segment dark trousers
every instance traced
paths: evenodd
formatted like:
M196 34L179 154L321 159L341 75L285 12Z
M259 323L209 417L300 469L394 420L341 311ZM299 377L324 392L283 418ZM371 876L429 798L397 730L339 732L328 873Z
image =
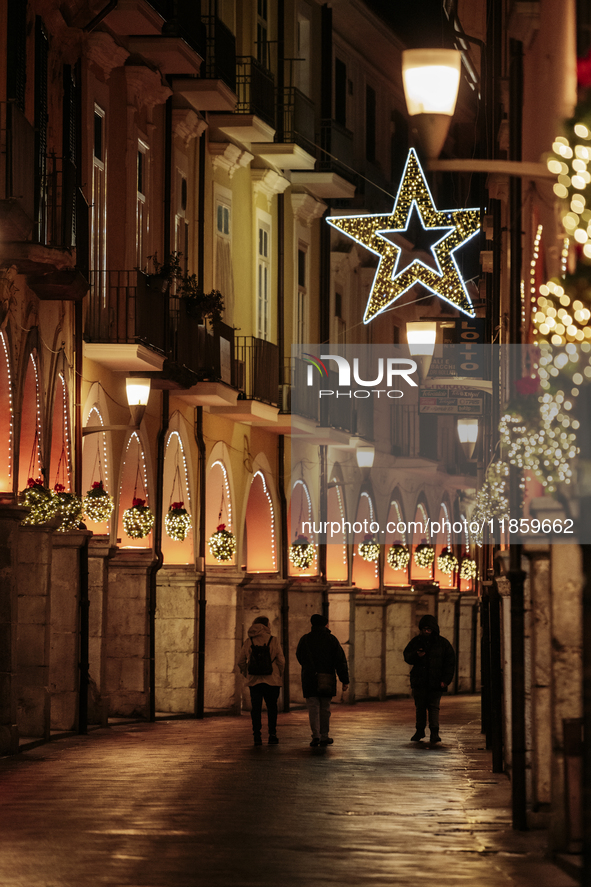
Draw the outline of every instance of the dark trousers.
M429 718L429 727L431 732L439 734L439 711L440 707L441 693L431 689L423 688L415 688L412 692L416 709L416 727L417 731L425 731L427 723L427 711Z
M280 690L280 686L274 686L264 683L258 683L249 687L251 700L251 717L254 735L260 735L262 726L261 719L263 699L267 707L268 727L269 735L274 735L276 731L278 707L278 699Z

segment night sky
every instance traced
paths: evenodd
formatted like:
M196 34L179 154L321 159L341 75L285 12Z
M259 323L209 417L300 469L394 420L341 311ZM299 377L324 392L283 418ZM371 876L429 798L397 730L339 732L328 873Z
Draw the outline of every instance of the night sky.
M451 27L443 8L442 0L367 0L367 5L392 26L399 37L409 48L453 46L449 36Z

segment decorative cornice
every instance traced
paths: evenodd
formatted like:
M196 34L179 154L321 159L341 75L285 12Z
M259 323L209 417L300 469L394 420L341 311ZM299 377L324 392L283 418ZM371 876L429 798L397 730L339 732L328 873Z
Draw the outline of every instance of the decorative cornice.
M188 108L173 108L172 113L172 126L174 135L183 140L186 146L194 138L198 138L207 127L207 122L193 110Z
M262 194L269 204L274 195L283 193L289 186L289 181L274 170L266 168L251 168L251 173L253 188L255 195Z
M219 168L226 172L231 179L233 174L240 168L249 166L253 159L253 155L247 151L231 143L225 142L209 142L208 149L211 157L214 170Z
M85 35L85 54L89 61L93 62L104 74L105 79L108 79L113 69L122 66L129 55L128 51L115 42L111 35L104 32L95 31Z
M325 203L305 192L299 193L292 193L291 198L292 209L294 216L302 222L308 227L311 227L312 222L323 215L328 206Z
M164 104L172 94L171 89L162 83L160 74L143 65L134 65L132 66L125 66L123 70L127 85L127 92L128 104L137 106L138 111L143 107L151 108L157 105Z

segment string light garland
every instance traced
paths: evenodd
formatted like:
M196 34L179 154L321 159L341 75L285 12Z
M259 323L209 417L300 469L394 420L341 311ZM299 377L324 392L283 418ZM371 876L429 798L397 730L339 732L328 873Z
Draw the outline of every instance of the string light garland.
M417 282L433 293L472 318L476 314L454 258L454 251L470 240L480 230L480 213L478 209L437 210L415 151L411 148L393 209L391 214L334 217L326 220L333 226L380 257L364 316L366 324L396 301ZM405 235L414 206L419 214L424 231L441 231L441 238L430 248L435 268L417 259L399 270L402 249L385 235L399 234Z
M91 522L101 523L109 520L114 508L114 502L112 497L105 489L102 481L93 482L92 488L86 494L83 501L85 515Z
M398 541L389 548L387 555L387 562L391 569L395 571L403 571L407 570L410 559L410 553L405 545Z
M47 523L53 519L58 512L59 504L52 491L45 487L42 480L29 477L27 488L20 493L22 504L30 508L30 512L22 522L25 525L42 525Z
M172 503L165 517L165 529L168 537L175 541L183 542L187 536L192 525L191 516L184 507L184 501Z
M307 535L299 534L290 546L289 553L289 561L297 568L303 570L309 568L313 562L315 554L315 547L308 539Z
M476 561L467 555L466 555L461 559L460 572L460 579L468 581L476 578L477 574L477 566Z
M424 540L417 546L414 552L414 560L417 567L427 569L433 566L435 558L435 550L433 546Z
M358 545L358 552L361 558L367 562L375 562L379 559L380 547L371 534L366 534L363 542Z
M223 562L231 560L234 556L236 549L236 539L233 533L226 529L225 524L218 524L215 534L214 532L208 542L209 548L212 555L218 561Z
M58 528L59 533L77 529L82 519L84 512L84 506L82 498L76 494L65 490L63 484L56 484L54 488L54 496L57 501L57 507L56 512L60 520Z
M133 500L132 507L124 511L122 518L123 527L127 536L133 539L142 539L148 536L152 529L155 520L154 515L143 499L135 498Z
M449 575L456 571L458 569L459 563L457 558L450 549L446 547L442 551L437 560L438 569L444 574Z
M0 331L0 340L2 341L7 377L7 389L9 412L8 452L7 453L7 479L10 480L12 475L13 427L13 410L12 387L12 377L6 335Z

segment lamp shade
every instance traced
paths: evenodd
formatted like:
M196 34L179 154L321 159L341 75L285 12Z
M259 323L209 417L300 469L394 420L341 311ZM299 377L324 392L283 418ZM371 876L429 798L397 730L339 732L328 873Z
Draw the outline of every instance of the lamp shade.
M356 452L356 456L358 467L370 469L372 467L374 460L375 450L373 446L362 446L357 448Z
M133 422L135 426L139 426L143 417L149 398L151 383L150 378L141 378L131 377L126 380L126 389L128 404Z
M477 418L457 418L457 424L458 436L468 460L472 457L478 437L479 427L479 422Z
M423 321L419 322L410 322L406 323L407 339L411 356L419 356L424 355L432 357L435 347L437 327L436 322L428 321Z
M420 114L442 114L448 116L453 116L459 88L461 61L461 54L458 50L440 49L413 49L402 52L402 76L408 112L411 117Z

